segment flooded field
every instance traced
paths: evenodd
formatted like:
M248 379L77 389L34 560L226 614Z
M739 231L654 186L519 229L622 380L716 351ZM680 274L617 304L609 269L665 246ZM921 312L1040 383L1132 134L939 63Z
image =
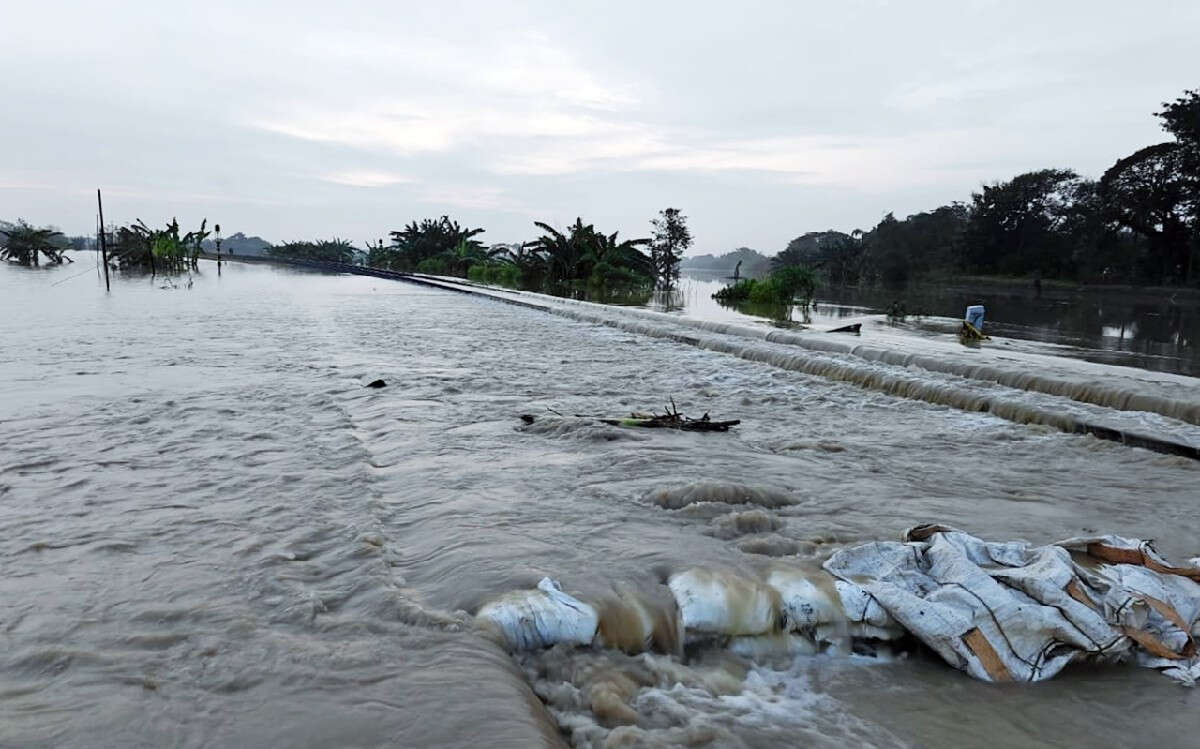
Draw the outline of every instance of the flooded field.
M922 335L945 335L953 332L967 305L984 304L987 310L987 330L994 335L1052 346L1058 355L1092 361L1196 376L1200 374L1200 296L1195 290L1145 290L1096 287L1079 291L1046 285L1038 294L1031 285L961 284L942 286L917 286L895 291L880 289L819 289L811 316L812 324L832 326L866 315L883 315L897 302L910 314L903 327ZM714 273L685 273L678 292L666 301L661 296L648 305L656 309L669 309L677 314L712 320L757 320L769 325L782 310L724 307L710 297L730 281ZM791 320L801 322L801 313L793 310Z
M908 526L938 520L989 539L1045 542L1096 531L1153 539L1164 554L1179 561L1200 554L1200 463L808 373L767 355L785 344L755 341L763 355L737 356L742 339L721 349L456 293L370 278L311 274L258 265L203 266L193 284L119 278L108 296L78 264L49 270L0 267L3 347L0 352L0 708L0 746L792 746L1194 745L1200 729L1200 695L1144 668L1079 666L1036 686L975 683L920 649L886 658L833 652L752 658L714 642L630 654L596 646L509 653L473 617L487 604L549 576L576 597L617 607L634 598L649 619L671 616L667 577L693 568L755 581L780 570L808 571L841 546L897 537ZM1200 427L1185 420L974 381L980 395L1093 418L1136 420L1145 428L1197 443ZM569 416L660 410L671 397L684 413L743 420L727 435L623 429ZM1148 381L1129 374L1126 383L1172 403L1191 397L1190 377ZM952 376L894 366L931 387Z

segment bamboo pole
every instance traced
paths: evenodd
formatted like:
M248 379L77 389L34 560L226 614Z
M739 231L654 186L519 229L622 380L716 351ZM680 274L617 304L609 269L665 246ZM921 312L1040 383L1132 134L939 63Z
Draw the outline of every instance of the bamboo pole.
M106 287L106 291L110 291L109 267L108 266L106 241L105 232L105 225L103 216L101 192L99 188L97 190L97 197L100 222L100 230L99 235L100 247L102 255L102 261L104 268L104 275Z

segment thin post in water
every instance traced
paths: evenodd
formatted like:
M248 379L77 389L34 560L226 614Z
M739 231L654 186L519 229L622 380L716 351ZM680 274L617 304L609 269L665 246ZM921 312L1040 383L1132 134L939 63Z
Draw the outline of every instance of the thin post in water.
M108 269L107 254L105 232L105 225L103 216L101 192L99 188L97 190L97 196L100 225L99 238L102 257L102 262L104 269L104 275L106 287L106 291L110 291L109 268Z

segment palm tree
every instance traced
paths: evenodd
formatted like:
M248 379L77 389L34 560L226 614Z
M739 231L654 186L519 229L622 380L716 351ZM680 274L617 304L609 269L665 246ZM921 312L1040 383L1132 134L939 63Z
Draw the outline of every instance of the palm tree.
M448 268L454 268L460 259L483 252L483 244L474 238L485 231L481 228L471 229L463 227L445 215L437 219L426 219L410 222L403 230L391 232L392 246L388 254L379 253L381 259L386 259L393 270L415 270L423 261L434 261Z
M543 235L529 245L545 257L548 281L555 284L579 278L580 266L591 249L596 233L592 225L583 225L580 217L571 225L566 235L543 222L535 222L535 226L544 231Z
M618 231L610 235L596 234L592 237L590 250L583 260L591 267L590 280L602 290L606 291L610 283L615 280L634 282L640 277L649 284L654 273L652 260L639 249L652 241L648 238L618 241Z
M513 265L520 271L522 281L528 288L540 288L547 269L546 257L538 247L536 241L512 246L509 250L505 260Z
M39 266L39 254L44 255L50 263L61 264L65 258L62 247L54 242L55 238L63 236L61 232L48 228L37 228L18 218L16 224L3 224L0 228L0 258L26 266Z

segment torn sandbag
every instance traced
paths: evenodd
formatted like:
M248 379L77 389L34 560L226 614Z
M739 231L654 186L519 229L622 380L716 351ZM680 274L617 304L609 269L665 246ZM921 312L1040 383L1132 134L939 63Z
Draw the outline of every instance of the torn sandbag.
M591 606L565 593L557 582L546 577L539 582L536 590L515 591L483 606L476 616L476 621L498 633L511 649L522 650L551 646L558 643L589 644L595 635L598 623L597 613Z
M957 668L986 681L1036 681L1051 678L1070 662L1088 659L1098 661L1136 660L1189 684L1199 673L1194 640L1200 609L1200 569L1171 567L1143 542L1111 537L1072 540L1037 548L1023 542L987 543L960 531L940 526L922 526L908 531L905 542L875 543L839 550L823 565L842 582L844 592L857 587L889 616Z

